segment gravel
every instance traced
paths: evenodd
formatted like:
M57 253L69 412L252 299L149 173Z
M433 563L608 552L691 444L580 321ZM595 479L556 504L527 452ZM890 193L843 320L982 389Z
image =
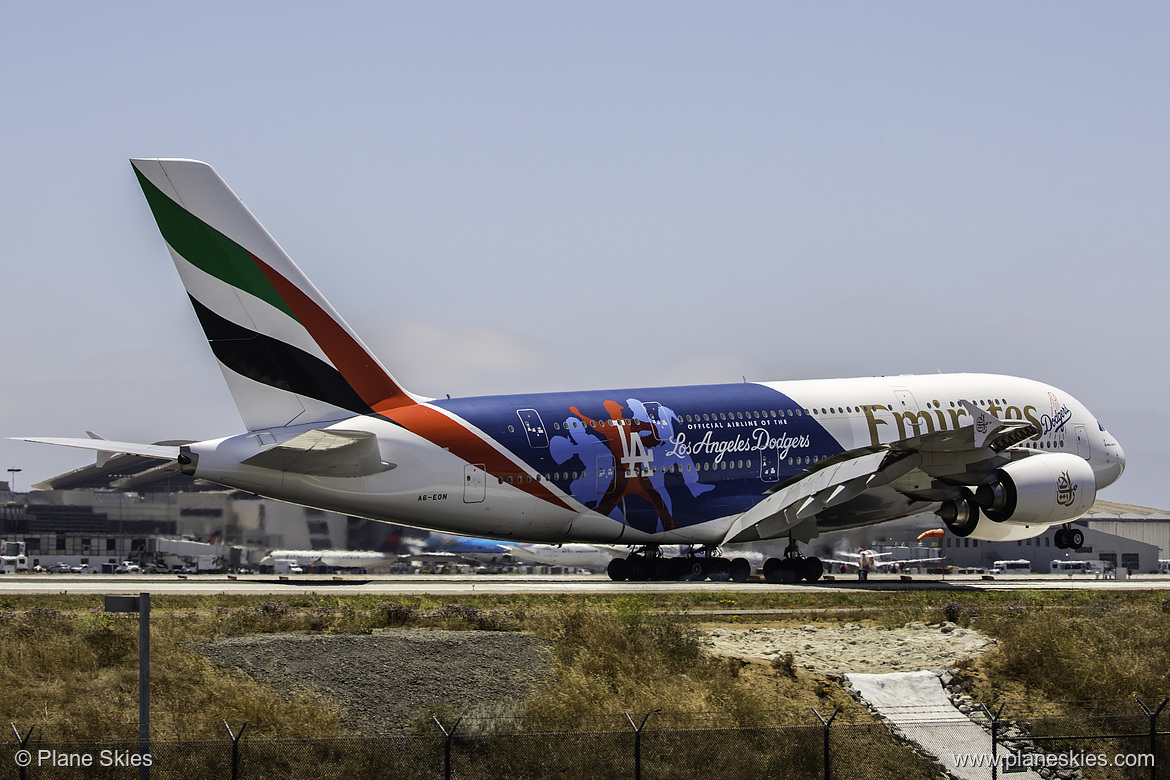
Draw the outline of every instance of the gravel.
M329 695L342 709L348 722L363 729L381 732L402 729L416 712L440 703L468 715L500 715L551 674L551 644L534 636L510 632L385 629L366 635L271 634L234 637L198 646L196 650L219 665L238 667L258 681L284 692L308 687Z

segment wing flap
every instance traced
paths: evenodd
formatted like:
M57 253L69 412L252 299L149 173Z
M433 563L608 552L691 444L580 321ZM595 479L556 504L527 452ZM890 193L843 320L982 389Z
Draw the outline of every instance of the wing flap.
M365 431L314 429L266 449L242 462L249 465L281 471L314 476L341 477L355 477L368 476L392 469L396 464L383 462L375 434Z
M830 502L839 503L865 490L864 481L879 471L881 465L889 452L885 450L869 451L851 459L844 460L812 473L776 491L737 518L725 536L722 543L746 542L766 538L774 538L825 508Z

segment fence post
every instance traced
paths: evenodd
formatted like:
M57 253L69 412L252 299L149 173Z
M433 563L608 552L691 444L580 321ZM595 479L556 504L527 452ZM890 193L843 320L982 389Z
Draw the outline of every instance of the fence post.
M1157 719L1162 710L1170 702L1170 698L1164 699L1160 705L1154 710L1150 710L1139 697L1135 697L1138 704L1149 719L1150 724L1149 737L1150 752L1152 757L1150 772L1150 776L1151 780L1156 780L1157 776Z
M643 718L640 725L635 725L633 720L629 713L625 713L628 720L635 733L635 748L634 752L635 768L635 780L641 780L641 735L643 730L650 715L662 711L662 707L646 714Z
M823 780L831 780L830 747L830 727L832 723L841 710L841 706L837 706L827 720L814 708L812 710L823 725Z
M444 776L445 780L450 780L451 776L451 744L453 736L463 718L462 716L457 719L449 732L435 716L431 716L444 736Z
M998 726L1001 714L1006 703L1002 703L993 714L984 704L980 704L990 721L992 746L991 747L992 769L991 776L992 780L998 780L998 769L999 767L997 759L998 737Z
M247 720L242 725L238 734L233 733L226 719L222 721L232 741L232 758L231 762L232 766L231 776L232 780L238 780L239 752L239 743L248 724Z
M15 734L21 750L26 750L26 747L31 737L32 732L35 727L35 723L30 727L26 735L22 738L15 724L10 722L11 727ZM31 762L31 755L28 763L17 761L19 768L19 774L20 780L25 780L27 767Z

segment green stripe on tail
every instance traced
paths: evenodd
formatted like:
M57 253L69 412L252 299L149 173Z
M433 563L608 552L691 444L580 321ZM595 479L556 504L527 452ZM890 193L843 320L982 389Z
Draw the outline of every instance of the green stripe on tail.
M160 190L134 166L135 173L165 241L181 256L196 267L230 285L246 292L270 304L297 320L292 310L265 275L248 251L220 232L196 217Z

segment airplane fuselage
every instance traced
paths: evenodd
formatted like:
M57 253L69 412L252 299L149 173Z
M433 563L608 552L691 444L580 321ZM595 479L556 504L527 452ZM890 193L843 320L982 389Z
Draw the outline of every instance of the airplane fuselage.
M1061 390L1039 382L1007 376L960 374L713 385L445 399L310 427L375 433L387 471L362 477L317 477L239 465L268 444L293 438L308 427L281 428L192 445L194 476L269 496L368 517L462 534L529 541L575 541L632 544L721 543L734 519L781 485L815 471L822 463L842 453L972 426L963 399L1003 419L1033 422L1036 432L1014 450L1073 453L1089 463L1099 490L1118 478L1125 462L1120 447L1083 405ZM933 456L926 447L919 468L902 478L897 490L871 491L861 500L819 516L820 530L848 528L926 511L937 502L938 480L954 481L946 451Z

